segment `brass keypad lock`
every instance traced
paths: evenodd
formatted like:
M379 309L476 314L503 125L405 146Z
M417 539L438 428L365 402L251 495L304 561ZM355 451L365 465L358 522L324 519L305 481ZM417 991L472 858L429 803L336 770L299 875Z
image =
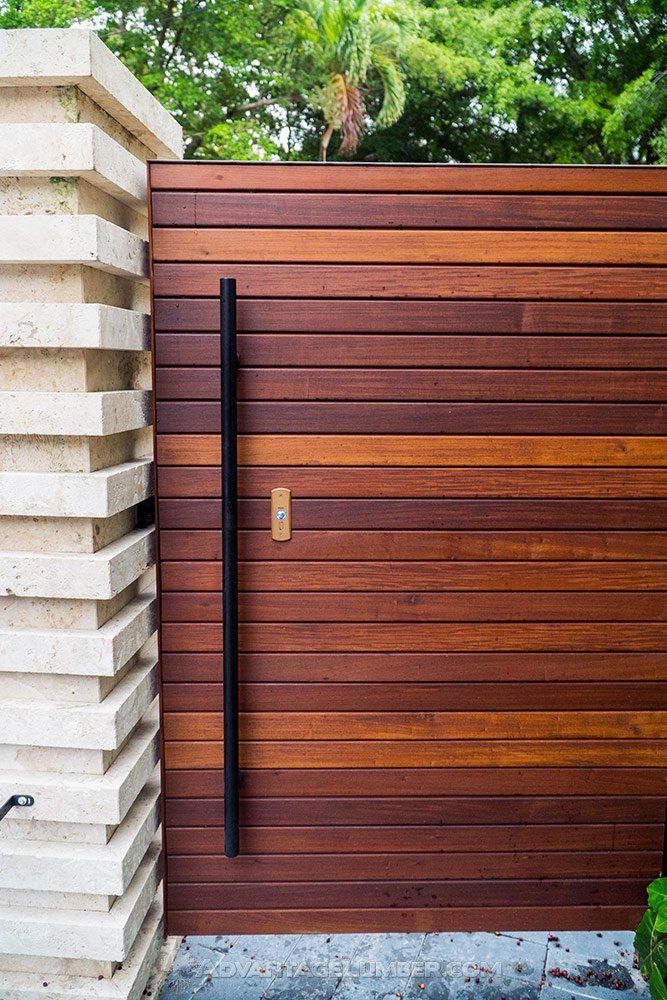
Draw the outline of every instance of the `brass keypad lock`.
M290 540L292 532L291 501L291 490L283 488L276 488L271 491L271 525L272 539L280 542Z

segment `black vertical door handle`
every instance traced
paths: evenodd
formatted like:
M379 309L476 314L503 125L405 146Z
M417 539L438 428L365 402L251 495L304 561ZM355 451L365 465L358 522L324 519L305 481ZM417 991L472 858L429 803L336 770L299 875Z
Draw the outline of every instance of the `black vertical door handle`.
M222 278L220 282L220 361L221 383L221 428L223 571L223 672L224 694L224 805L225 856L232 858L239 854L239 732L238 709L238 518L237 514L238 492L237 467L237 368L236 283L234 279Z

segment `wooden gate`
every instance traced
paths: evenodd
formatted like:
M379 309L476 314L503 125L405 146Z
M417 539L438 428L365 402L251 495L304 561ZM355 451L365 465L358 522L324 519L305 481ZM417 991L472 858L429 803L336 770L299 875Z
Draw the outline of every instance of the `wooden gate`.
M665 562L667 556L665 423L667 299L665 236L667 169L656 168L157 163L151 165L168 899L170 933L632 927L642 913L646 883L660 872L665 810ZM240 857L223 857L219 278L236 278L239 294L240 669L242 798ZM293 538L272 541L269 496L276 486L293 491Z

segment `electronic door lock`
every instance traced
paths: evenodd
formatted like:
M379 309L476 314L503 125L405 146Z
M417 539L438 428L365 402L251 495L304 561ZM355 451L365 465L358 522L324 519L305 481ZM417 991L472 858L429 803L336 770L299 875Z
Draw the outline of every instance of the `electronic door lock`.
M284 488L276 488L271 491L271 527L272 539L280 542L290 540L292 532L291 525L291 490Z

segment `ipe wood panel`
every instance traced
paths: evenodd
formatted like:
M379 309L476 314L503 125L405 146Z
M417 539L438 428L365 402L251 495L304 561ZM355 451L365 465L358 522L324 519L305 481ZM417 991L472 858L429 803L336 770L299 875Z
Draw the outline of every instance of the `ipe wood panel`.
M665 807L667 476L667 170L661 168L172 163L150 165L168 906L170 933L317 931L631 927L642 913L645 884L661 870ZM223 855L219 278L237 279L239 324L241 857ZM280 545L270 538L269 493L277 485L293 491L293 539Z

